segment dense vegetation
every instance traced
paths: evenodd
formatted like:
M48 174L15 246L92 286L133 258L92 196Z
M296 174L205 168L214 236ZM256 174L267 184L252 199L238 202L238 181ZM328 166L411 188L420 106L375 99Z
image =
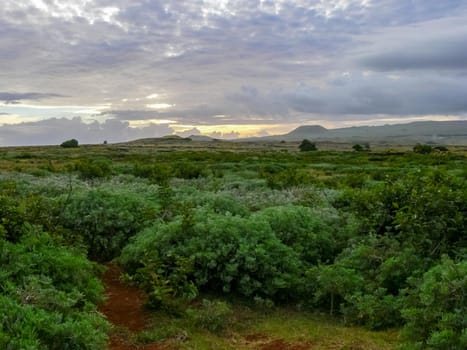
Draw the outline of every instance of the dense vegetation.
M346 322L374 329L402 327L404 349L467 349L467 230L467 162L464 152L350 152L317 151L313 152L290 152L270 151L266 148L231 152L225 150L156 152L148 147L134 149L103 145L98 147L26 149L6 149L1 153L0 198L1 323L0 348L9 349L103 349L109 325L95 308L102 298L98 263L115 259L125 268L127 280L145 289L149 296L149 306L178 315L184 313L201 324L206 323L216 331L221 325L215 317L230 313L225 303L209 301L209 297L234 296L240 301L266 307L285 305L298 309L325 312ZM196 298L213 318L207 321L189 307Z

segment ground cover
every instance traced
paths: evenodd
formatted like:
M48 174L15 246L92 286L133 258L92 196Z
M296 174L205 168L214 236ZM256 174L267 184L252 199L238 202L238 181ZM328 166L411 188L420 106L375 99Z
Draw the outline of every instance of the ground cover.
M465 150L455 147L448 151L420 154L404 149L355 152L350 145L339 145L339 149L298 152L298 143L254 144L198 143L184 142L83 146L76 148L47 147L7 148L0 153L0 231L2 278L0 308L5 316L1 323L0 344L9 349L65 349L101 349L110 336L109 348L287 349L464 349L466 344L466 268L467 166ZM56 326L48 331L44 325L52 320ZM103 265L109 266L102 276Z

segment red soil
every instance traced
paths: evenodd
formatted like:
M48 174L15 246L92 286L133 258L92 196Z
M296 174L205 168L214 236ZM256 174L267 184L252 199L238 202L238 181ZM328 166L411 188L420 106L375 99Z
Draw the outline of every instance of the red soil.
M150 315L144 308L144 304L146 300L145 294L139 288L128 286L120 281L121 270L114 264L108 264L107 269L102 278L105 288L106 301L100 307L100 311L106 316L107 320L115 326L125 329L133 333L143 330L149 321ZM154 344L138 345L130 344L124 335L114 334L110 337L109 350L132 350L136 349L145 350L154 350L167 349L163 344Z
M122 330L111 335L108 347L109 350L162 350L175 349L169 344L157 343L141 345L131 344L129 335L144 330L146 326L150 323L150 314L145 310L144 305L146 298L145 293L138 288L129 286L121 282L120 278L121 272L120 268L114 264L108 264L107 269L102 278L105 288L106 301L100 306L100 310L112 324ZM259 334L249 334L244 337L246 343L254 349L265 350L310 350L312 345L305 343L290 343L280 339L270 339L267 335Z

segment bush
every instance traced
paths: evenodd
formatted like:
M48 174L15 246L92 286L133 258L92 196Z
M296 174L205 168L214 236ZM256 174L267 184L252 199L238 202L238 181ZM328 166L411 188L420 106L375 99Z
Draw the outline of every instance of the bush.
M203 299L202 302L201 307L196 309L191 308L186 311L188 316L196 326L205 329L214 333L219 333L227 327L229 323L229 319L233 312L229 305L225 302L216 300L212 301L206 300L208 299Z
M29 228L29 232L22 237L16 244L0 240L0 264L2 268L0 274L1 283L0 288L0 349L82 349L97 350L105 347L107 340L106 332L109 326L101 314L96 311L96 304L102 301L103 288L96 276L96 266L81 255L58 245L45 233Z
M299 146L300 151L316 151L317 149L316 144L306 139L304 139Z
M364 150L364 147L362 145L358 144L354 144L352 147L354 151L360 152Z
M71 197L61 216L61 220L64 227L72 231L88 248L89 257L103 261L109 260L118 255L122 247L128 242L129 238L142 229L148 222L156 217L155 204L142 200L142 196L122 191L113 191L98 189L75 194Z
M61 147L66 148L75 148L79 147L79 144L77 140L75 139L72 139L65 141L60 144Z
M134 165L133 172L134 175L140 177L149 179L153 183L161 184L166 185L170 179L170 178L174 176L172 167L165 163L143 164L138 163Z
M266 221L269 225L277 238L285 245L292 248L306 263L315 264L322 261L333 261L342 245L338 238L340 229L340 224L336 217L333 217L324 211L319 213L306 207L294 206L283 206L267 208L255 214L255 218Z
M124 248L120 260L130 273L135 273L140 267L149 265L162 266L171 265L173 260L193 258L194 270L187 275L186 280L193 282L197 289L228 293L232 292L249 297L260 296L278 300L293 299L296 294L296 286L303 270L299 256L292 248L285 245L275 235L265 217L258 216L245 218L235 216L214 214L203 210L194 211L192 218L185 219L181 217L170 223L160 223L136 236L135 240ZM147 278L151 278L149 270Z
M101 178L108 178L111 174L111 162L106 159L85 159L76 163L75 168L78 172L80 178L84 180L91 180Z
M402 313L406 323L403 330L403 334L406 340L404 349L451 350L467 349L467 297L465 293L467 289L467 261L455 262L447 257L443 257L442 262L425 273L418 286L410 293ZM413 284L419 284L415 280Z
M433 147L429 145L419 144L418 144L413 147L413 152L415 153L424 154L428 154L432 152L433 151Z
M260 172L260 176L265 179L268 187L274 189L283 189L293 187L303 186L312 183L313 179L310 174L303 170L291 168L278 171L269 172L263 169Z

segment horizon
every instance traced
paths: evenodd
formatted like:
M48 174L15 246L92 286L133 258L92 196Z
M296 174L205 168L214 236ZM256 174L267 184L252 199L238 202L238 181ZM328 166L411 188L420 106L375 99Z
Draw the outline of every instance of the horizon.
M419 121L442 121L467 120L467 5L464 1L346 0L313 1L309 0L212 0L149 2L145 1L65 0L54 2L44 0L4 1L0 4L0 68L0 146L58 144L73 137L84 144L113 143L175 134L180 136L203 135L221 139L231 139L284 134L304 125L321 125L328 129L401 124Z

